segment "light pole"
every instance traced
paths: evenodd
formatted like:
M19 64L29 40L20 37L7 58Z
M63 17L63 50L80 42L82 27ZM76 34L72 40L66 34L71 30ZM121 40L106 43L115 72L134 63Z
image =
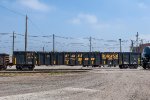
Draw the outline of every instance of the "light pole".
M120 45L120 52L122 52L121 41L122 43L121 39L119 39Z

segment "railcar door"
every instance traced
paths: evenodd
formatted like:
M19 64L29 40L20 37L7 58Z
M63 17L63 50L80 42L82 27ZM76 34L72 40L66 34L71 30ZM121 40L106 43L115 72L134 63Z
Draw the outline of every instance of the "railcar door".
M57 54L57 65L64 65L64 54L65 53L61 52Z
M75 66L76 64L76 53L74 52L70 52L69 64L72 66Z
M83 66L90 66L89 61L90 61L90 57L89 52L84 52L83 55Z
M82 65L82 58L83 60L82 56L83 58L83 53L79 52L76 52L76 65Z
M45 53L43 52L37 52L38 61L38 65L45 65Z
M45 65L51 65L51 54L48 52L46 52L45 55Z
M65 55L64 58L64 63L65 65L69 65L70 53L65 52L67 53L63 54Z
M33 65L35 65L35 53L33 52L27 52L26 55L26 64Z

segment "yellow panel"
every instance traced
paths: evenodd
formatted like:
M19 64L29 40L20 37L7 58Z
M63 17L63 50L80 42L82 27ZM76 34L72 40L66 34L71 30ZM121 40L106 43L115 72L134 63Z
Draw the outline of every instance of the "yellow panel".
M71 54L71 57L75 57L74 53L72 56Z
M67 64L69 64L69 60L65 60L65 64L69 65Z
M55 66L56 62L54 59L54 64Z
M122 61L120 61L120 64L122 64Z
M78 61L82 61L82 58L78 58Z
M89 60L89 58L85 58L85 60Z
M16 56L15 58L15 65L16 63Z
M91 60L95 60L95 58L91 58Z
M82 57L82 54L78 54L78 57Z
M140 62L140 58L138 58L138 64L140 64L141 60Z
M105 60L104 63L105 64L106 64Z
M79 64L82 64L82 61L79 61Z
M104 54L102 54L102 59L106 59L106 55Z
M92 61L92 64L94 64L94 61Z
M113 59L118 59L118 54L113 54Z

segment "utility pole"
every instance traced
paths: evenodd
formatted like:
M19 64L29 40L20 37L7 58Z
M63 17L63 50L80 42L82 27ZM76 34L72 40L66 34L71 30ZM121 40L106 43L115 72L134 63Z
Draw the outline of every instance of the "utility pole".
M121 43L122 42L121 39L119 39L120 43L120 52L122 52Z
M139 45L138 52L141 52L142 51L143 39L138 40L140 41Z
M143 39L140 40L140 45L144 44L143 43Z
M92 39L91 36L89 40L90 42L90 53L92 50L92 45L91 41L92 43Z
M55 52L55 35L53 33L53 52Z
M43 53L45 50L44 45L43 47Z
M12 55L14 51L14 47L15 37L14 33L15 35L15 33L13 31L13 39L12 50Z
M137 31L136 39L137 45L138 48L138 40L139 42L138 38L139 40L139 35Z
M25 53L27 50L27 39L28 27L28 18L26 14L26 19L25 32Z
M131 40L131 52L133 52L133 49L134 45L133 40Z
M136 48L137 46L137 51L135 52L139 52L139 48L140 50L139 45L138 41L139 42L138 38L139 40L139 35L137 31L136 39L136 43L137 43Z

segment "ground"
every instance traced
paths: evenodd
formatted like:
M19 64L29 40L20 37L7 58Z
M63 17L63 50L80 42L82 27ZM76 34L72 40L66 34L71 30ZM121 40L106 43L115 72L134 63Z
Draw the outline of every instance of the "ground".
M142 68L134 69L128 69L108 68L95 68L92 70L88 70L85 72L63 73L64 72L54 73L32 73L16 74L1 73L0 76L0 100L149 100L150 98L150 71L148 70L143 70Z

